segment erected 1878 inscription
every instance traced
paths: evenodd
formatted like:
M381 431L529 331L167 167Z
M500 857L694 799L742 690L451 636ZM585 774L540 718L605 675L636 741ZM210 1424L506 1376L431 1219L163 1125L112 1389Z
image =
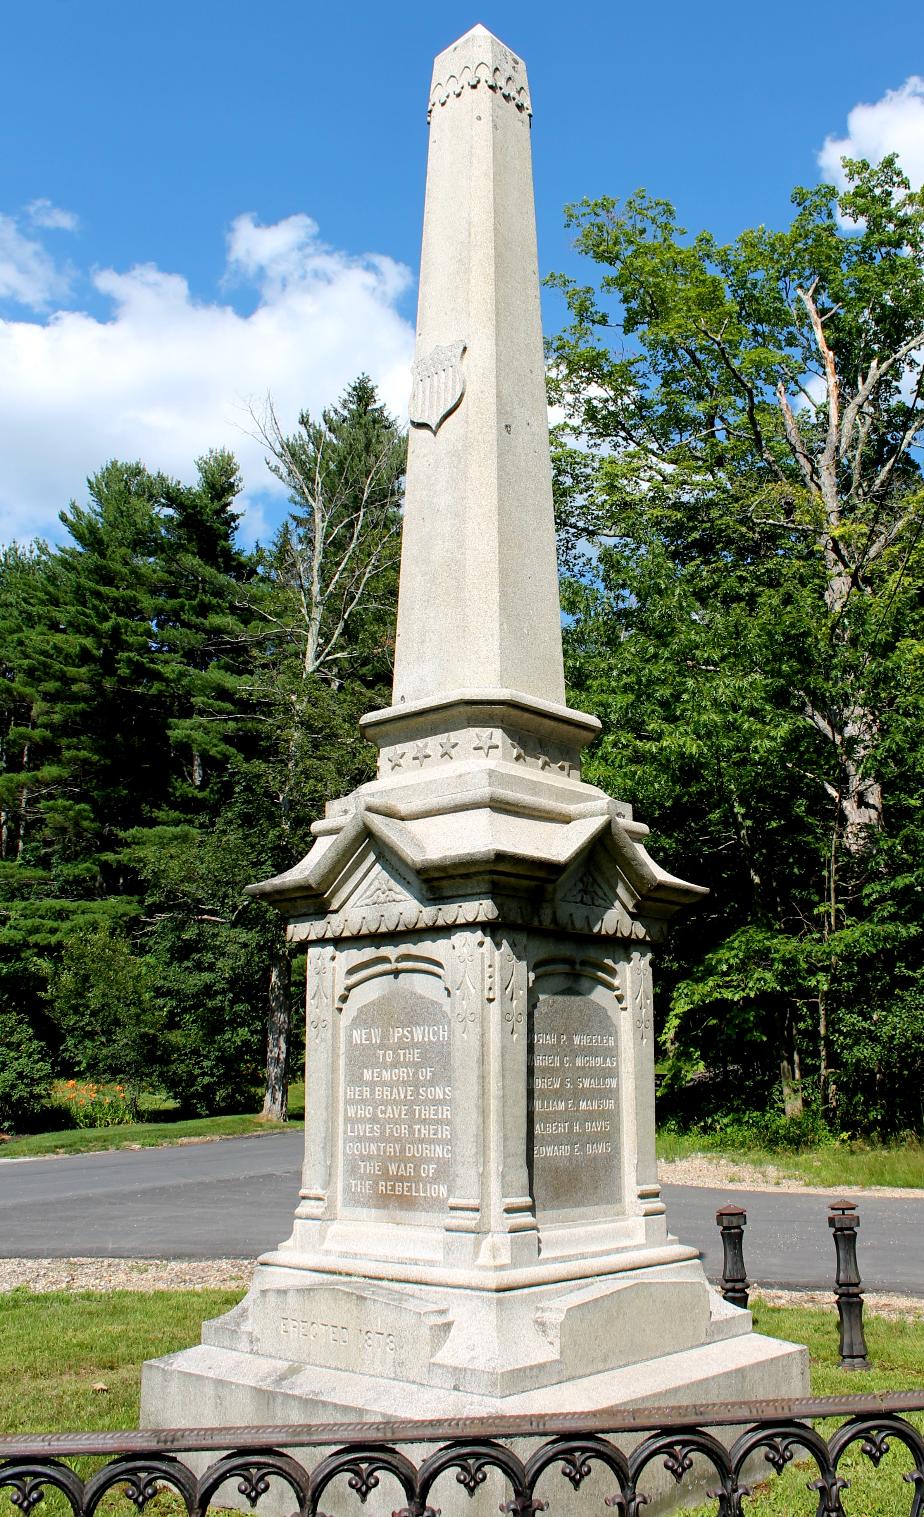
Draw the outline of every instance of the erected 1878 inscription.
M448 1198L451 1168L451 1037L449 1017L435 1001L398 985L361 1008L345 1028L343 1115L343 1203L370 1208L428 1211L444 1210Z
M529 1107L532 1135L532 1171L533 1193L537 1209L555 1210L616 1205L620 1201L619 1128L619 1097L617 1029L605 1009L589 997L577 995L547 995L539 998L534 1011L530 1052Z

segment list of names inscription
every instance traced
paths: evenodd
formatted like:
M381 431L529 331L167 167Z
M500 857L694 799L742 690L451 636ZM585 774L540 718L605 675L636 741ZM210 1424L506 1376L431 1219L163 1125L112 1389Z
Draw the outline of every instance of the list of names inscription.
M435 1211L445 1208L450 1186L452 1143L451 1035L449 1017L434 1000L397 986L360 1009L345 1029L343 1124L343 1202L348 1205L385 1209Z
M620 1169L618 1160L619 1106L617 1030L604 1008L588 997L575 995L540 996L535 1009L531 1041L529 1094L532 1135L533 1194L538 1209L556 1209L615 1205L620 1199Z

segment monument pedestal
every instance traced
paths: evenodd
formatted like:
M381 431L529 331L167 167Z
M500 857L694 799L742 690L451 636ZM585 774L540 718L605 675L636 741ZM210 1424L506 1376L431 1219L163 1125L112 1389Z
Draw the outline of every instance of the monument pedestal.
M413 740L427 750L415 774L390 774L389 756L408 747L402 724L421 722L420 713L384 713L368 724L382 746L382 777L331 807L311 854L289 874L255 888L281 905L308 958L306 1150L292 1238L259 1261L249 1294L230 1314L204 1325L202 1346L145 1365L141 1386L144 1425L374 1420L393 1413L434 1418L801 1395L807 1388L806 1350L753 1334L750 1315L726 1304L707 1284L697 1252L668 1233L655 1160L651 953L677 903L700 892L661 870L642 847L646 828L579 776L575 715L532 709L532 742L556 764L529 763L522 708L499 692L445 704L438 712L444 731ZM487 725L468 726L473 704Z
M249 889L284 913L289 939L307 953L305 1161L292 1238L259 1261L247 1300L203 1330L203 1345L144 1365L141 1418L146 1426L374 1419L394 1413L432 1418L797 1395L807 1391L807 1351L753 1335L749 1318L710 1293L697 1253L668 1234L655 1163L652 955L672 914L705 893L656 865L630 808L581 780L580 755L601 724L565 704L530 156L530 99L523 62L479 26L436 59L392 708L366 717L362 727L379 749L378 778L328 807L309 855L287 873Z

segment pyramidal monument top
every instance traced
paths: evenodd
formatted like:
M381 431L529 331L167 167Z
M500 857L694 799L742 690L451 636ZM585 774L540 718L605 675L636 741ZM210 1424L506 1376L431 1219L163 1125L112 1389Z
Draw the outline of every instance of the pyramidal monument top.
M434 108L445 105L450 96L459 97L467 87L476 88L480 83L500 94L529 116L532 111L524 62L485 27L480 22L435 58L428 109L428 121L432 120Z

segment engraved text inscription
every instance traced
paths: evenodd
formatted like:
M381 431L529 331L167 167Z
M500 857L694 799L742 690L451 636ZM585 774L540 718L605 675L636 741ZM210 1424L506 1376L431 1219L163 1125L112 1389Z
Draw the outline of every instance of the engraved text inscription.
M451 1148L451 1092L450 1025L447 1014L434 1000L397 986L361 1008L345 1028L343 1124L343 1200L346 1205L390 1209L436 1211L444 1209L449 1195Z
M539 997L534 1014L530 1052L529 1105L532 1134L533 1190L537 1208L554 1210L615 1205L620 1199L618 1138L619 1118L617 1029L605 1009L589 997L576 995L551 995Z

